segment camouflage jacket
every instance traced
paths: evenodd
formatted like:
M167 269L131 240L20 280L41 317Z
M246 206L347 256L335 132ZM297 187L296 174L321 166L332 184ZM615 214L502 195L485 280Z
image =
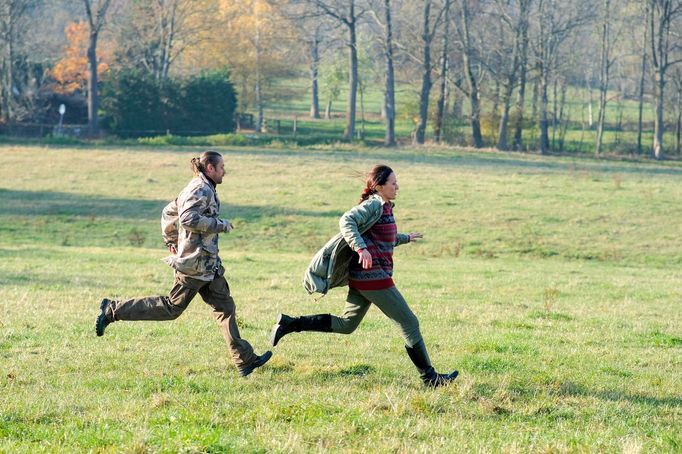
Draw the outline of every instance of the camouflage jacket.
M229 227L229 221L218 219L220 204L215 188L205 175L201 174L191 180L175 200L171 202L163 209L161 223L163 238L167 246L175 246L177 254L165 258L164 261L180 273L200 280L211 281L222 265L218 254L218 234L227 231Z

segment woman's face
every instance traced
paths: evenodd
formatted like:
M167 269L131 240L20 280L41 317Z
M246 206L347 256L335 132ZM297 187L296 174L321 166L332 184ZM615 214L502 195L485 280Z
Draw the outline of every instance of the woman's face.
M384 200L389 201L396 199L399 188L396 175L393 171L389 176L386 182L382 185L377 185L375 188L377 192Z

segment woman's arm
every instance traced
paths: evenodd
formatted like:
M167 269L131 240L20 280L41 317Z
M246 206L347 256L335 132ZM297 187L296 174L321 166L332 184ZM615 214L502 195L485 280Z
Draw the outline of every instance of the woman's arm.
M360 230L360 226L365 226L374 218L378 218L377 214L382 208L382 203L378 200L367 200L355 206L341 216L339 223L340 230L345 240L354 251L362 250L366 248L366 244L362 238Z

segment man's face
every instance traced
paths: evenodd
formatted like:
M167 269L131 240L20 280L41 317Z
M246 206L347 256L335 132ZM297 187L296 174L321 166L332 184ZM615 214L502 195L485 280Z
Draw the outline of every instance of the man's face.
M223 177L225 173L224 166L224 162L221 157L215 167L209 163L206 169L206 175L217 185L222 183Z

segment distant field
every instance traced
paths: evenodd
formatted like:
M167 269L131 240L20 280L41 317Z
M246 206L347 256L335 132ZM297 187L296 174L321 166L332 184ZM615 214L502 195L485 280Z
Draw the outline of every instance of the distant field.
M278 81L271 89L273 98L266 103L265 116L269 132L288 136L293 135L293 118L297 118L297 133L299 137L340 138L344 130L347 86L343 85L340 95L332 102L332 119L311 120L309 116L310 104L310 91L308 81L301 79ZM589 121L590 93L585 87L569 87L566 94L566 103L563 109L562 118L568 124L564 141L561 147L558 127L555 133L550 130L554 150L576 153L594 153L598 115L598 90L592 90L592 126ZM605 135L603 141L603 153L632 154L637 152L637 140L638 102L634 97L619 99L616 92L610 92L607 99ZM396 134L400 140L410 142L418 116L419 94L417 87L398 82L396 90ZM370 142L382 142L385 132L385 125L381 115L383 100L382 87L369 83L364 96L365 125L363 138ZM459 101L462 106L460 118L448 118L443 131L443 140L449 144L472 146L469 103L466 98L458 91ZM495 147L498 137L499 119L492 116L492 103L489 92L482 97L481 125L486 147ZM538 150L539 134L537 121L531 121L532 105L532 85L528 85L525 116L527 121L523 135L523 147L527 150ZM647 96L643 111L643 121L642 154L649 153L653 139L654 108ZM674 114L666 111L666 127L664 142L667 155L680 155L675 148ZM433 123L438 95L438 85L432 89L430 104L430 119L427 130L427 140L433 140ZM322 83L320 89L320 108L322 115L328 100ZM357 112L357 133L362 129L361 103L358 97ZM550 122L555 108L550 90ZM560 108L556 105L558 119ZM510 129L509 144L513 133Z
M356 202L362 183L361 173L378 161L394 167L401 187L395 211L400 231L423 231L425 240L396 249L396 282L418 317L435 366L442 372L456 367L461 374L455 385L439 390L423 390L395 327L375 308L351 336L300 333L284 337L270 363L245 380L238 377L207 307L199 298L174 322L120 322L109 327L104 338L95 338L94 323L100 298L166 293L172 281L159 231L159 211L190 179L189 159L201 148L99 148L1 147L0 152L0 452L678 452L682 450L682 240L682 164L632 163L429 148L388 150L341 145L312 148L222 148L228 173L219 189L223 213L236 227L221 239L221 254L238 308L242 333L260 353L268 348L267 334L278 313L340 313L346 293L340 288L316 302L301 287L301 276L313 252L338 230L337 217Z

